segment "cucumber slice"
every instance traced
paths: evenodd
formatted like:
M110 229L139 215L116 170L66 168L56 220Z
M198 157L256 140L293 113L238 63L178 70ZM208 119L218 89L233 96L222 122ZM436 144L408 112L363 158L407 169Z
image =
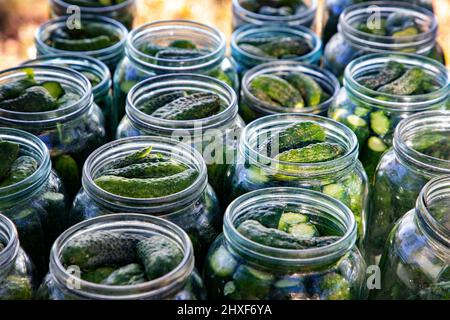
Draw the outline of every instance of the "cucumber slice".
M376 112L372 112L370 116L371 128L376 134L382 136L386 135L389 131L390 127L390 120L383 111L374 111Z
M332 184L324 186L323 189L323 193L330 196L343 202L348 199L348 195L344 186L340 184L336 183L337 184Z
M368 141L368 145L369 149L375 152L379 153L383 152L388 148L387 146L380 138L376 137L372 136L374 137L370 137Z
M246 169L247 175L247 180L255 184L263 184L268 182L269 181L269 177L265 174L264 174L263 170L256 166L253 166L253 165Z
M307 239L311 239L311 238L319 236L319 233L315 226L309 223L302 223L296 225L292 227L289 233L294 236L298 238Z
M224 278L232 275L234 272L238 264L231 254L221 245L211 256L209 259L209 264L215 275Z
M347 109L339 108L340 109L336 109L331 115L331 118L336 121L340 121L341 122L348 117L349 113Z
M309 221L309 220L307 216L303 214L292 212L286 212L281 215L280 220L278 225L278 229L282 231L289 232L293 226L294 226L301 223L305 223Z
M59 83L52 81L46 81L39 85L42 87L46 89L55 100L59 99L60 97L64 95L65 91Z

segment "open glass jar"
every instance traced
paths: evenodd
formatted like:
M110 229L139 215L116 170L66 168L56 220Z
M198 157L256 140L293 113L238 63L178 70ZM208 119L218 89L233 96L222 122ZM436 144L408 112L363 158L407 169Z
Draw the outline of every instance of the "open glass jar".
M450 141L450 111L429 111L413 115L400 122L395 132L393 146L383 156L378 166L374 177L369 209L366 248L368 262L378 262L383 250L387 236L397 220L409 210L413 208L421 189L431 179L446 174L450 174L450 153L449 149Z
M283 14L283 15L266 12L254 12L261 6L270 5L270 1L238 0L232 0L232 6L233 16L232 25L233 31L242 25L250 24L254 25L281 24L291 26L302 26L311 27L315 19L318 4L318 0L292 1L285 1L287 5L283 5L285 9L291 5L299 5L296 9L288 13Z
M71 224L94 217L114 213L131 212L161 217L173 222L185 230L192 240L197 258L201 261L210 244L220 231L220 226L222 219L216 195L212 188L208 185L206 165L200 154L188 145L175 140L163 137L140 136L121 139L104 145L91 154L85 164L83 171L82 188L75 199L71 212ZM152 153L159 154L166 156L190 168L198 171L198 176L191 185L179 192L164 197L144 198L135 198L120 196L104 190L95 183L96 178L115 160L119 159L148 147L152 147Z
M25 156L32 157L38 165L34 172L21 181L0 188L0 212L13 221L19 234L21 245L31 257L37 269L38 275L42 276L46 273L48 266L48 258L51 246L59 234L64 231L67 225L67 203L61 182L57 175L52 169L48 150L45 144L39 139L31 134L20 130L4 128L0 128L0 140L19 145L19 156ZM17 167L17 171L27 172L26 168ZM29 264L22 261L22 264Z
M329 108L329 117L345 124L351 128L357 136L361 149L360 158L370 179L373 175L376 167L382 154L391 146L395 128L401 120L415 113L428 110L445 109L449 97L450 81L450 76L445 66L431 59L416 55L391 53L389 54L374 54L365 56L352 61L346 69L343 88ZM438 88L431 92L424 94L398 95L372 90L362 85L358 80L365 76L376 74L392 61L403 64L406 70L417 68L422 72L435 81Z
M263 117L250 123L243 131L239 145L239 152L237 162L227 174L230 191L229 200L232 200L243 194L255 190L272 187L293 187L309 189L329 194L346 204L354 213L358 228L359 241L364 240L366 220L366 212L368 188L367 177L361 164L358 159L358 145L356 137L349 128L339 123L327 118L319 116L302 114L278 114ZM322 162L304 163L297 163L278 160L273 156L277 148L272 148L270 156L261 146L271 138L275 141L277 132L300 122L311 122L321 127L325 132L325 142L337 144L344 150L342 155L332 160Z
M339 201L318 192L296 188L270 188L251 192L236 199L228 208L225 214L223 232L212 245L205 263L204 277L210 299L248 300L261 299L293 300L312 299L330 300L365 299L367 292L365 284L365 262L355 244L357 237L357 229L354 217L351 211ZM240 232L240 221L245 221L246 217L257 220L275 205L287 208L289 212L293 211L300 212L311 220L317 228L340 237L336 242L323 246L299 249L288 249L251 240ZM266 218L266 223L274 223ZM253 235L259 230L255 229Z
M450 296L450 277L448 272L450 260L450 214L449 210L450 200L450 175L436 178L427 183L418 196L415 208L410 210L398 221L390 234L380 263L381 275L381 288L372 292L374 297L378 299L401 299L448 300Z
M29 78L32 71L33 80L39 83L46 82L57 82L66 93L70 93L71 98L63 105L54 110L39 112L19 112L0 108L0 126L15 128L29 132L40 138L47 145L55 169L63 181L66 189L71 196L75 195L80 186L81 172L84 162L90 153L105 142L104 118L100 109L94 102L91 84L87 78L77 71L60 67L39 65L41 66L22 66L0 72L0 85L10 84Z
M145 215L135 214L113 214L106 216L94 218L80 223L66 230L57 240L52 249L50 260L50 271L39 289L38 297L43 299L58 300L185 300L206 299L202 280L194 267L194 257L192 244L187 235L181 228L166 220ZM84 237L102 233L113 234L117 237L147 239L154 237L162 237L172 242L181 249L183 256L178 265L168 273L152 280L136 284L122 285L111 285L87 281L83 273L88 271L81 270L81 266L73 265L65 266L63 262L64 250L68 248L72 242ZM114 243L109 243L110 247L120 247L127 244L119 240ZM109 253L113 256L121 253L116 251ZM97 235L97 241L101 241ZM105 263L109 259L103 259ZM121 276L125 278L125 273Z
M438 25L435 15L426 9L404 2L378 1L357 4L347 7L340 16L338 29L340 31L332 37L325 47L323 59L324 67L332 72L339 78L341 78L347 65L353 60L363 55L371 53L393 52L406 53L413 53L432 58L440 62L444 62L444 56L441 48L436 41ZM357 26L367 23L367 27L371 26L376 18L384 19L391 14L400 14L412 18L421 30L418 34L398 37L372 34L364 31L360 31Z
M336 97L339 92L340 85L339 82L333 74L327 71L314 66L306 65L298 62L290 61L280 61L282 60L262 64L249 70L244 76L242 80L241 89L240 113L246 123L247 123L264 116L279 113L304 113L311 114L326 115L329 107ZM329 97L324 101L315 106L299 108L291 108L283 106L274 106L258 99L250 92L250 83L257 77L261 75L273 75L282 77L294 72L299 72L311 77L319 84L321 88Z
M110 1L111 5L101 5L102 1L91 1L69 0L50 0L51 16L63 16L74 13L74 5L79 8L82 15L86 14L109 17L122 23L129 30L131 30L136 10L136 0L122 0ZM90 3L90 6L86 6L86 3Z
M283 25L260 26L248 25L240 28L233 33L231 40L231 48L232 56L237 65L238 74L243 75L247 70L266 62L277 60L277 58L265 55L257 55L245 49L241 44L255 43L259 41L281 39L285 37L288 38L301 41L308 47L304 54L294 56L290 55L284 59L294 60L302 63L318 65L322 56L322 43L319 37L311 30L305 27L291 27ZM274 48L271 50L276 51L276 43L272 42Z
M225 175L230 165L234 164L237 147L237 141L244 124L238 113L237 97L235 91L223 82L207 76L192 74L170 74L158 76L141 82L132 89L128 95L126 110L126 115L121 122L117 130L117 138L146 135L172 138L188 144L195 148L203 157L208 169L208 180L218 195L222 195L223 191ZM169 120L153 116L144 112L145 106L150 101L166 94L172 94L176 92L186 92L190 94L208 93L217 95L220 99L221 106L219 112L205 118L188 120Z
M193 73L209 75L225 82L237 91L239 86L239 81L234 64L225 56L226 50L226 43L225 36L215 28L192 21L173 20L171 21L160 21L146 24L132 31L129 36L126 44L125 57L120 63L114 76L114 112L118 123L125 113L126 98L127 94L136 83L157 75L173 73ZM194 46L200 54L192 56L160 56L157 50L161 49L174 48L169 46L180 46L180 40L189 47Z
M20 245L17 231L12 221L3 215L0 214L0 300L29 300L33 298L36 285L36 281L32 262L31 261Z

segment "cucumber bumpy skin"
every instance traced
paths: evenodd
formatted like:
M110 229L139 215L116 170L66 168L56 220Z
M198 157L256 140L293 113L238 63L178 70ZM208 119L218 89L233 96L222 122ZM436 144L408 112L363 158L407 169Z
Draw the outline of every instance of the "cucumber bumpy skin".
M405 72L402 76L394 81L387 84L379 88L378 91L383 93L399 95L410 95L419 89L423 81L426 76L425 72L421 69L416 67L413 67Z
M105 170L119 169L125 167L135 164L144 163L159 162L168 160L169 159L161 154L151 154L152 147L147 147L121 158L114 160L106 165L104 169Z
M115 285L132 285L146 282L147 280L143 268L140 264L134 263L123 266L113 272L101 282L101 284L114 286Z
M184 91L176 91L171 93L161 94L150 98L142 103L142 105L138 107L141 111L147 114L150 114L154 112L159 108L179 98L186 96L188 94Z
M18 97L20 95L27 89L37 84L33 77L32 78L28 78L4 84L0 86L0 101L5 100L13 99Z
M0 109L3 109L18 112L43 112L50 111L54 110L58 108L58 103L47 90L43 87L38 86L34 86L25 90L21 95L16 98L8 100L4 100L0 101Z
M114 169L108 170L102 172L102 176L108 175L113 176L128 178L139 178L143 179L150 178L159 178L163 177L170 176L180 173L188 169L187 165L170 160L166 162L152 162L146 163L134 164L124 167L118 169Z
M16 160L19 154L19 150L20 148L19 144L14 143L0 140L0 180L7 176L11 169L11 167Z
M0 179L0 187L5 187L19 182L25 179L33 174L37 169L39 165L37 161L33 158L29 156L21 156L14 161L12 165L8 175L4 179Z
M298 73L291 73L286 76L285 79L298 90L301 94L306 103L306 106L316 106L320 104L322 100L323 91L321 87L311 76L302 73L296 72Z
M398 62L394 60L390 60L376 75L362 77L357 80L360 84L370 89L375 90L397 79L404 74L405 68L403 64Z
M344 153L344 149L340 145L333 143L323 142L309 145L305 147L297 149L292 149L284 152L276 156L275 159L286 162L299 163L313 163L329 161L337 158Z
M259 49L264 52L268 55L277 59L282 58L305 55L311 51L310 45L306 42L300 39L296 39L288 37L282 37L265 44L258 46Z

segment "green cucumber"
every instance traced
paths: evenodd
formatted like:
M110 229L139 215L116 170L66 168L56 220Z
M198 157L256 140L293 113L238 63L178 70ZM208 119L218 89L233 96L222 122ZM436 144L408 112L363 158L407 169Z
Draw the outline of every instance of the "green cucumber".
M288 82L296 88L301 94L306 103L306 106L316 106L320 104L322 100L322 95L323 91L321 87L311 76L301 73L289 73L285 78Z
M170 176L180 173L188 169L188 167L181 163L170 160L166 162L152 162L148 163L136 164L131 165L117 169L113 169L102 172L102 176L108 175L113 176L129 178L139 178L143 179L148 178L159 178L163 177Z
M340 145L333 143L323 142L309 145L302 148L296 149L292 149L279 154L274 158L277 160L286 162L299 163L314 163L321 162L330 161L339 157L343 154L345 150Z
M111 46L112 42L109 36L105 35L100 35L95 37L87 39L65 39L59 38L53 39L52 43L54 48L62 50L73 51L94 51L103 49Z
M376 75L363 77L356 79L360 84L372 90L376 90L384 85L388 84L402 76L405 71L405 67L403 64L393 60L390 60Z
M281 38L277 39L268 43L260 45L259 48L267 54L275 58L284 58L304 55L310 52L311 48L309 44L303 40L286 37Z
M257 208L243 214L237 218L234 222L235 225L240 225L243 221L248 220L253 220L257 221L266 227L272 228L276 228L279 226L281 217L282 217L285 206L281 204L269 204Z
M107 170L117 169L129 166L130 165L141 163L157 162L166 161L169 159L161 154L151 154L152 147L147 147L132 153L124 157L114 160L106 165L104 168L105 172Z
M3 109L18 112L42 112L51 111L57 109L58 105L56 101L46 89L42 87L38 86L34 86L25 90L21 95L16 98L8 100L4 100L0 102L0 109Z
M298 224L305 223L309 221L309 219L306 215L294 212L287 212L282 214L279 220L278 227L279 230L289 233L292 227Z
M33 77L30 78L27 78L15 81L9 83L3 84L0 87L0 101L13 99L18 97L27 89L37 84Z
M267 272L261 271L246 265L241 265L236 271L233 276L233 282L239 292L240 297L247 300L260 299L264 299L268 294L270 290L271 286L275 279L275 276Z
M330 184L323 187L322 191L323 193L332 197L346 204L350 202L350 197L344 185L343 185L339 183L334 183L336 184Z
M182 49L195 49L198 47L193 42L189 40L180 39L172 41L169 45L169 47L177 48Z
M42 83L38 86L40 86L46 89L55 100L57 100L63 96L65 92L65 91L61 85L60 83L53 81L47 81Z
M19 150L20 148L19 144L0 140L0 181L6 176L7 176L11 169L11 167L16 160L19 154Z
M295 237L303 239L311 239L319 236L319 232L318 231L314 225L309 223L301 223L295 225L291 227L289 233Z
M370 133L369 126L366 120L361 117L356 115L357 114L352 114L348 115L344 122L355 134L358 140L358 143L361 145L365 142Z
M142 105L138 107L141 111L147 114L150 114L154 112L159 108L179 98L186 96L186 92L184 91L174 91L176 92L167 93L158 95L154 97L152 97L142 103Z
M417 67L413 67L405 72L402 76L394 81L387 84L379 88L377 91L384 93L390 94L401 95L410 95L420 88L421 84L423 80L426 75L424 71Z
M100 267L95 269L84 272L81 273L81 278L86 281L99 284L115 271L115 268L111 267Z
M321 278L320 283L320 292L321 299L326 300L347 300L351 299L352 295L351 294L351 290L349 282L342 276L336 273L329 273Z
M29 300L33 298L33 287L30 278L18 275L10 275L1 280L0 281L0 296L2 300Z
M229 253L225 247L219 246L209 258L209 265L215 275L224 278L231 276L234 272L238 264L234 257Z
M376 111L371 113L370 116L370 124L371 128L376 134L380 136L384 136L390 131L391 125L389 117L384 113L386 112L379 110L381 111Z
M375 136L371 136L367 141L365 146L363 149L361 161L363 164L370 181L375 171L379 161L382 155L389 147L380 138Z
M37 161L33 157L27 156L19 156L13 163L10 170L8 175L3 178L5 179L0 180L0 188L12 185L17 183L25 179L33 174L37 169L39 165Z
M204 50L194 50L186 49L170 48L166 48L157 52L155 57L159 59L172 60L184 60L195 59L200 58L208 54L208 52Z
M272 57L271 56L258 47L250 44L240 44L239 47L244 51L249 54L260 57L268 58Z
M253 95L258 96L259 92L262 91L264 92L273 100L285 107L292 108L304 108L304 101L299 91L296 90L290 83L283 79L277 76L269 75L259 75L250 82L249 89Z
M69 194L73 195L78 192L80 177L80 171L77 162L69 155L60 155L53 159L53 166L56 171L60 177L66 187Z
M115 285L122 285L124 286L129 285L133 285L146 282L147 280L144 269L141 265L136 263L132 263L122 267L118 269L111 273L108 277L101 281L101 284L106 285L114 286Z

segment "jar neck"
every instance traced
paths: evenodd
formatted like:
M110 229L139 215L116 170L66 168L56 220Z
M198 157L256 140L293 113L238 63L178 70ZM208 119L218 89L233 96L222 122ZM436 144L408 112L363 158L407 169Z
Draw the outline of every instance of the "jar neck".
M210 70L220 65L225 57L226 45L225 36L220 32L214 28L196 22L185 20L169 20L167 21L159 21L143 25L131 32L126 44L125 53L129 60L136 65L142 70L149 72L158 74L177 73L201 73L207 70ZM159 58L155 56L144 53L141 48L146 44L152 44L157 45L162 41L171 41L179 39L189 40L209 52L199 57L187 59L173 59Z
M200 154L188 145L169 138L153 136L141 136L121 139L108 143L95 151L88 157L83 168L82 184L85 192L90 196L90 198L100 206L114 212L131 212L164 216L180 213L184 213L184 210L192 205L201 197L207 186L207 172L205 163ZM198 171L198 177L189 187L184 190L174 194L158 198L131 198L119 196L105 191L96 185L94 181L104 169L109 164L113 161L121 158L148 147L152 147L152 153L158 153L168 157Z
M336 262L350 251L354 247L356 240L356 224L352 212L340 202L318 192L297 188L269 188L250 192L240 197L231 203L224 216L224 237L233 252L247 261L272 269L285 270L292 270L304 268L319 268ZM236 221L251 212L256 212L258 209L276 203L310 213L319 218L324 222L338 230L343 235L337 242L321 247L297 250L271 247L254 242L241 235L237 229Z
M399 113L402 112L417 112L435 109L442 107L447 101L450 88L450 77L445 67L441 64L431 59L417 55L394 53L384 54L371 54L358 58L353 61L346 67L344 75L344 87L348 97L357 105L362 104L367 106L367 108L380 109ZM388 62L394 60L404 65L408 68L418 67L428 74L431 78L435 80L440 87L440 89L430 93L414 95L397 95L381 93L377 91L366 88L359 83L357 79L377 72L384 68Z
M251 123L244 129L239 146L240 153L246 163L252 165L257 166L267 174L275 176L279 175L293 178L297 181L303 181L307 182L312 180L329 179L344 176L353 170L358 160L358 143L355 134L347 127L331 119L316 115L298 114L277 114L264 117L256 120ZM275 147L271 148L270 155L265 148L261 149L257 147L269 139L274 139L279 131L291 125L306 121L311 121L316 123L322 127L326 133L326 141L329 142L339 144L345 151L344 155L336 159L324 162L316 163L295 163L276 160L274 157L279 153L276 147L278 145L277 141L272 141Z
M345 39L349 43L354 47L363 51L378 52L394 51L399 52L408 52L420 54L426 54L432 50L436 43L437 31L438 27L436 18L432 12L428 10L412 4L404 2L386 1L374 1L374 2L355 4L347 7L340 16L338 27L339 31ZM423 28L422 32L416 35L400 37L386 36L381 36L359 31L356 26L362 24L366 24L370 27L378 19L386 19L391 13L401 13L414 18L417 24Z
M83 13L96 15L110 15L117 11L121 12L122 11L132 7L136 5L136 0L126 0L117 4L108 6L101 6L97 7L91 6L82 6L78 5L81 9ZM75 4L70 3L70 1L57 0L51 0L52 3L57 6L64 11L65 14L67 14L67 9Z
M14 223L5 216L0 213L0 243L3 243L4 249L0 251L0 280L7 276L10 271L13 267L20 250L20 246L17 231Z
M428 111L415 114L407 118L400 122L395 131L393 145L397 159L405 165L424 176L431 178L441 175L450 174L450 160L446 159L438 159L415 150L413 147L414 141L423 134L429 133L450 132L450 111Z
M20 147L20 154L32 157L36 160L39 165L35 172L23 180L10 186L0 187L0 210L6 210L30 199L40 192L47 183L48 180L51 173L51 163L49 153L47 147L40 139L33 135L20 130L5 128L0 128L0 140L18 144Z
M86 299L166 299L181 290L185 285L194 270L194 259L192 243L186 233L176 225L166 220L150 216L135 214L114 214L91 219L78 224L70 228L60 235L53 245L50 256L50 273L54 278L56 285L74 296ZM150 237L155 235L164 236L175 242L182 251L184 255L183 259L175 269L162 277L136 285L122 286L111 286L92 283L75 276L68 271L61 261L61 255L68 242L84 234L106 230L110 232L118 232L133 235L137 235Z
M6 125L28 129L38 127L53 127L60 123L69 121L79 117L90 109L93 104L93 97L91 84L85 76L75 70L59 67L38 65L40 66L22 66L6 70L0 72L0 85L18 81L25 79L29 77L28 73L31 68L33 70L34 78L37 82L52 81L58 82L65 88L78 95L80 99L69 105L52 111L42 112L19 112L2 109L0 109L0 121Z

